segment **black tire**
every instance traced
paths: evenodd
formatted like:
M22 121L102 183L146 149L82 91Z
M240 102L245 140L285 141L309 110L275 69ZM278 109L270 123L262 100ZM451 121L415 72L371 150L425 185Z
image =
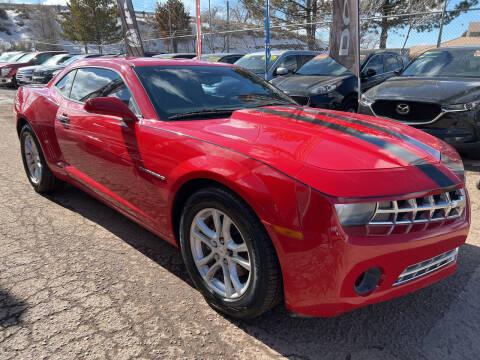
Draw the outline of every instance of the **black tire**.
M480 160L480 149L476 149L471 151L466 155L471 159L474 160Z
M25 124L20 133L21 154L24 167L27 177L30 183L36 192L41 193L47 193L51 192L60 188L64 185L64 182L55 177L49 168L45 160L44 155L41 148L38 140L33 130L29 124ZM34 181L30 173L27 163L26 155L25 150L25 141L27 137L31 137L35 144L38 151L39 156L41 165L41 174L38 181Z
M281 274L277 256L272 243L263 225L248 205L241 199L233 193L220 187L213 187L203 189L191 196L184 207L180 225L180 242L182 254L186 267L194 283L211 307L231 317L241 319L249 319L257 317L277 305L282 299L283 294ZM196 266L192 255L190 230L196 215L205 209L217 209L230 217L242 235L249 250L252 254L251 258L253 263L251 267L249 284L244 294L237 299L227 299L221 296L211 289L204 280Z
M357 113L358 111L358 103L357 99L353 98L350 98L346 100L343 106L343 111L353 113Z

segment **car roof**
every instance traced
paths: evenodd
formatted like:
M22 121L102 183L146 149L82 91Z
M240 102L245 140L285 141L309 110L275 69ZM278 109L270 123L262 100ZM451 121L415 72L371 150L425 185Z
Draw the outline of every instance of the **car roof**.
M478 46L473 46L467 45L469 46L451 46L447 47L433 48L426 51L431 51L454 50L480 50L480 47Z
M313 55L320 54L320 52L319 51L301 50L273 50L269 53L274 56L280 56L288 53L302 55ZM252 56L260 55L264 56L265 55L265 51L259 51L261 52L257 52L246 54Z
M208 53L206 54L202 54L202 58L204 56L218 57L233 56L244 56L244 54L236 53Z
M152 57L118 57L106 58L96 57L94 58L88 58L76 61L75 63L75 67L87 66L99 66L108 67L113 64L120 65L125 65L137 67L144 66L217 66L236 67L230 64L215 62L211 62L188 59L177 60L173 59L164 59Z

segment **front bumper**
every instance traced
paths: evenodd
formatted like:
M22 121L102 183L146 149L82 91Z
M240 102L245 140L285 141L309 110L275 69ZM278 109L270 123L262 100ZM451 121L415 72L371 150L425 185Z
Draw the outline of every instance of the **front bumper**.
M0 77L0 85L7 85L12 84L13 80L13 78L11 77Z
M423 123L417 123L401 122L417 128L443 140L459 150L467 150L480 149L480 110L469 110L471 111L449 112L445 112L439 115L434 121ZM379 117L373 110L371 106L361 101L359 107L359 113ZM399 120L387 118L389 120L400 122Z
M328 214L326 200L314 199L321 195L312 195L309 200L310 204L315 205L305 209L302 222L304 239L294 241L286 236L277 233L266 224L267 229L277 248L283 273L286 306L291 311L309 316L330 317L367 305L391 299L425 287L455 272L456 266L456 258L439 268L398 285L398 280L407 268L453 250L465 243L470 224L468 199L466 210L461 218L421 229L409 230L398 227L397 231L387 235L370 235L358 229L343 229L338 223L333 213L328 219L320 219L318 214ZM372 292L360 296L355 290L356 283L363 272L373 268L381 268L381 280Z
M317 108L326 109L337 110L341 110L344 98L344 97L339 94L335 92L330 93L321 95L308 96L289 94L291 97L301 105L306 106Z

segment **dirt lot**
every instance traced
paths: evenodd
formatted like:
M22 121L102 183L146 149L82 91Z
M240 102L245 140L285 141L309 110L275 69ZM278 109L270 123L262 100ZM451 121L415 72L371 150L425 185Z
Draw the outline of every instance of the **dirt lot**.
M279 358L300 359L478 359L480 350L480 192L473 184L480 179L480 162L467 161L467 179L472 201L473 225L467 244L461 248L456 274L428 288L392 301L371 306L331 319L304 319L294 317L281 306L259 319L248 323L229 320L210 309L188 279L179 251L70 185L52 197L43 197L35 193L29 185L21 164L18 140L14 130L11 107L14 91L0 89L0 315L0 359L161 359L170 358L275 359Z

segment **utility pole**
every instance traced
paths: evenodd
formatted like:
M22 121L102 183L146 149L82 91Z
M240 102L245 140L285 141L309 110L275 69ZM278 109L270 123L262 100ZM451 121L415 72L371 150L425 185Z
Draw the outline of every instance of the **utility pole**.
M211 0L208 1L209 20L209 24L210 40L210 50L213 54L215 51L214 38L212 24L211 5Z
M170 43L170 47L169 52L173 52L173 43L172 30L171 15L171 11L170 7L168 7L168 11L169 29Z
M442 40L442 36L444 23L444 19L446 11L446 9L448 4L448 0L445 0L442 14L440 26L438 38L437 43L437 48L440 48Z
M231 52L230 51L230 39L229 35L230 35L228 31L230 30L230 19L229 4L229 0L227 0L227 4L226 2L227 8L227 40L226 38L227 46L227 53Z

